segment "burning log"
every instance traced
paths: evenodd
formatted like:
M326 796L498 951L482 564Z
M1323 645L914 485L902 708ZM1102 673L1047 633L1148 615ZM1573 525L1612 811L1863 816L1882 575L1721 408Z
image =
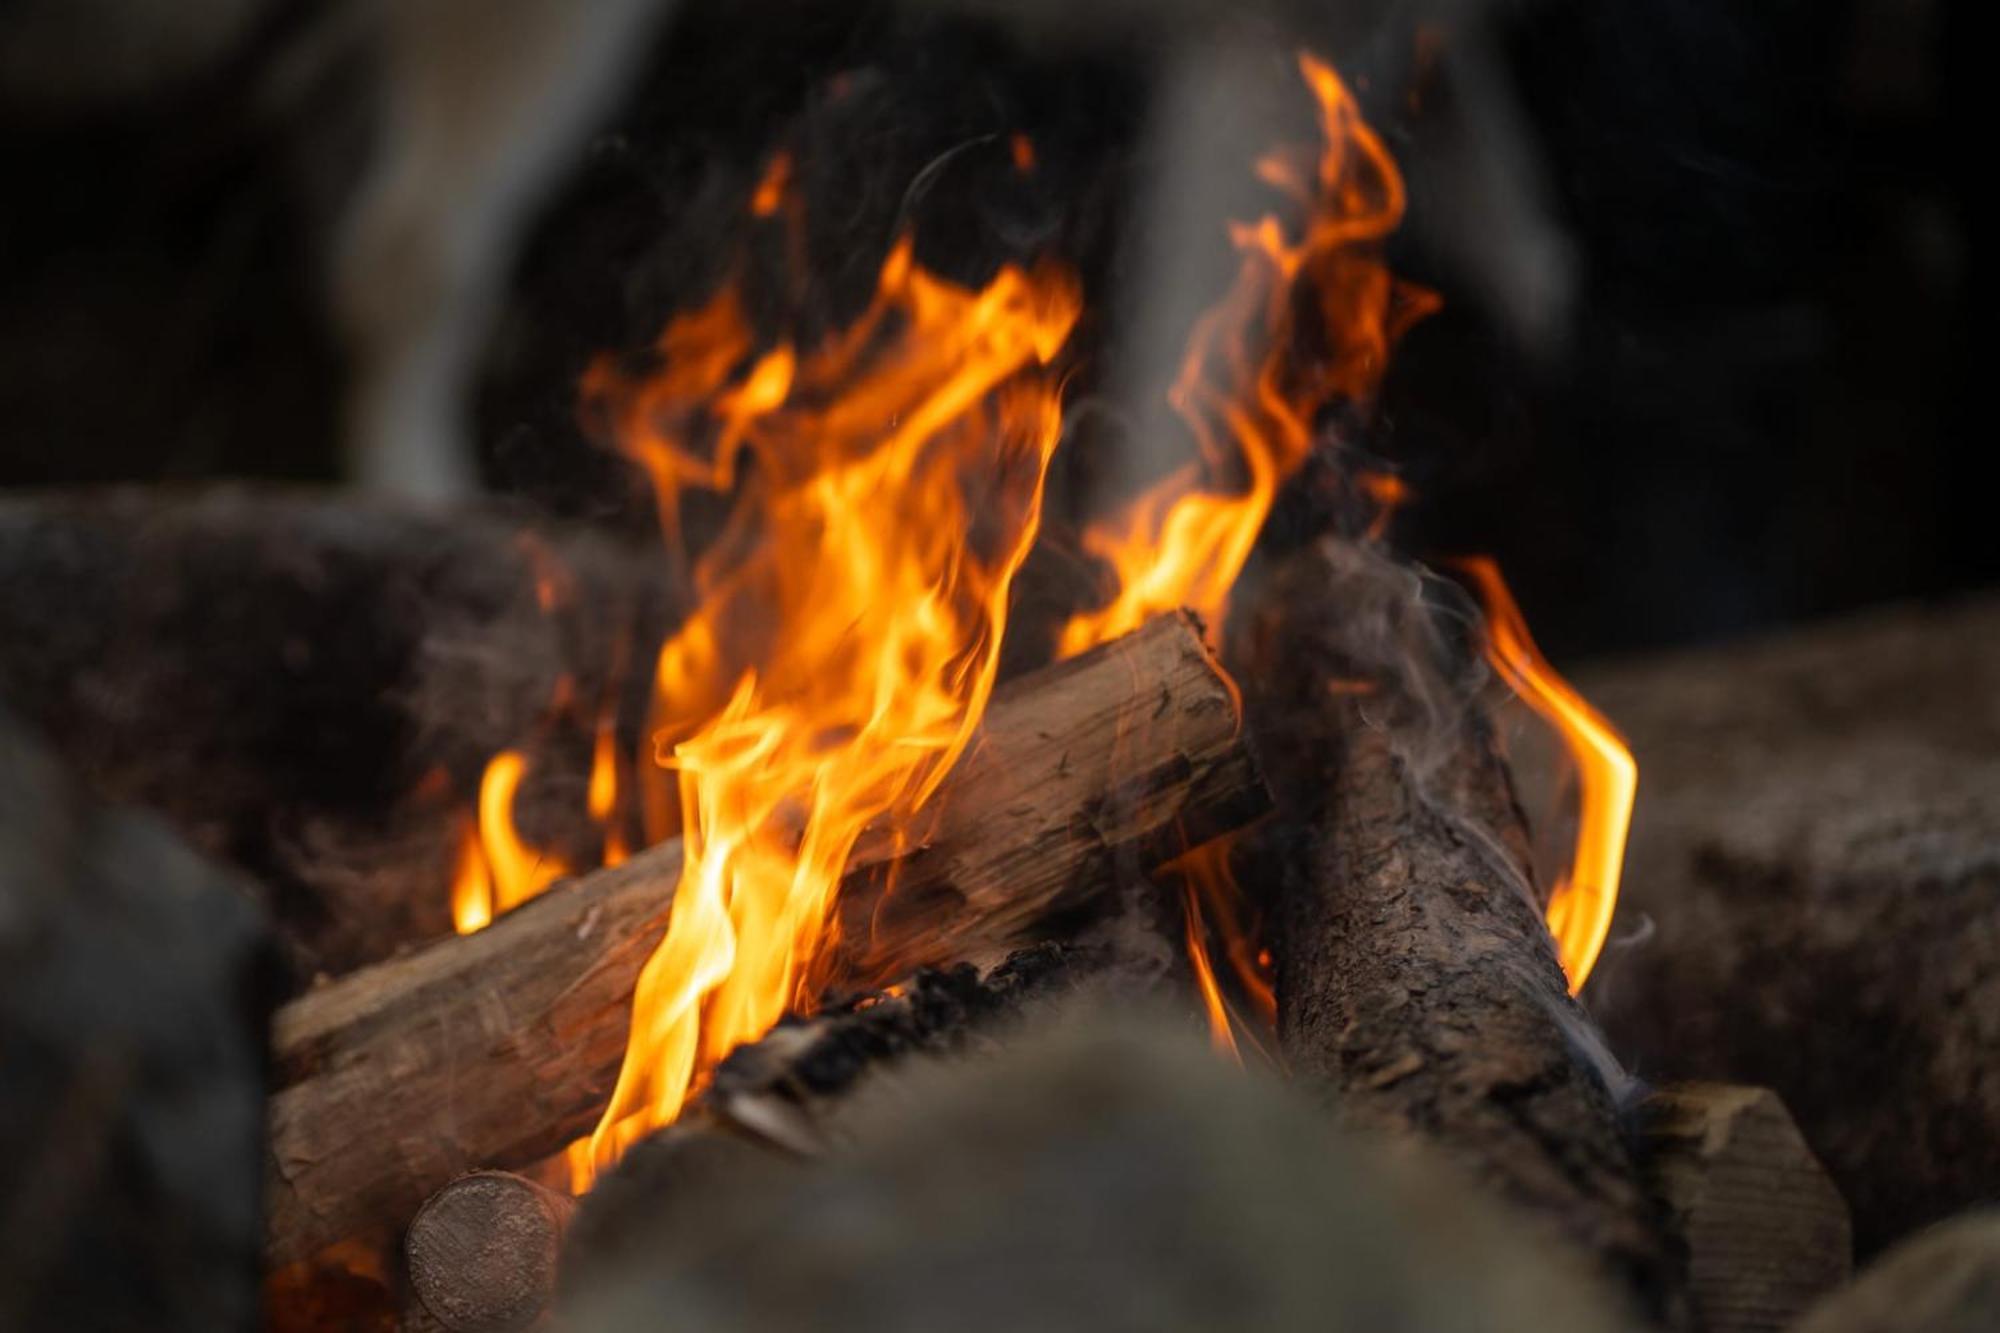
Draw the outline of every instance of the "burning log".
M1296 1077L1324 1087L1350 1125L1429 1140L1477 1178L1603 1264L1653 1315L1679 1319L1678 1283L1661 1220L1620 1131L1615 1084L1621 1077L1590 1021L1570 997L1530 877L1522 819L1486 726L1446 670L1447 653L1418 577L1364 548L1328 542L1299 552L1272 578L1252 616L1249 678L1270 693L1250 702L1280 813L1258 840L1279 884L1276 939L1279 1042Z
M547 1157L590 1128L610 1092L625 1046L630 1002L639 969L664 930L681 857L671 841L618 866L556 888L486 929L349 975L293 1002L275 1020L276 1062L283 1088L272 1100L266 1261L283 1265L364 1228L408 1217L425 1196L468 1168L518 1166ZM884 837L857 849L842 893L841 927L847 975L873 985L925 964L999 957L1058 914L1071 921L1104 904L1117 860L1153 865L1262 813L1266 796L1239 732L1233 694L1185 617L1166 617L1107 647L1023 679L995 696L980 738L940 793L931 826L914 841Z
M458 1178L430 1197L409 1225L404 1247L411 1289L426 1312L451 1333L514 1333L535 1327L550 1310L562 1240L577 1206L574 1199L521 1176L499 1171L478 1171Z
M1653 1093L1638 1107L1638 1147L1648 1179L1669 1208L1689 1255L1689 1295L1707 1333L1762 1333L1788 1328L1813 1301L1844 1282L1850 1274L1852 1239L1846 1206L1779 1099L1766 1089L1717 1084L1683 1084Z

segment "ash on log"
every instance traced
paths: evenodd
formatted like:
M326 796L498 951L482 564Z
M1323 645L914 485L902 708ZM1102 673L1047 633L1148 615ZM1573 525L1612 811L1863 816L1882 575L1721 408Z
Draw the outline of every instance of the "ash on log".
M433 1191L466 1169L521 1166L547 1157L590 1128L611 1091L623 1054L635 977L665 927L679 864L679 844L668 842L616 867L558 887L486 929L350 975L296 1000L277 1015L274 1040L282 1090L272 1098L266 1262L280 1266L373 1225L400 1223ZM1022 679L996 695L978 741L941 791L934 819L913 849L888 836L858 850L841 895L848 973L870 985L924 964L998 958L1056 917L1072 924L1109 898L1115 863L1157 864L1261 814L1267 799L1241 736L1233 694L1185 617L1163 617L1113 645Z
M1689 1295L1706 1333L1774 1333L1790 1327L1814 1300L1843 1283L1851 1272L1852 1235L1846 1206L1780 1100L1767 1089L1697 1082L1664 1088L1647 1097L1637 1109L1638 1150L1648 1179L1668 1207L1689 1255Z
M1483 716L1448 665L1452 657L1420 577L1368 548L1329 540L1297 552L1275 572L1250 612L1249 664L1239 676L1259 691L1248 704L1280 811L1256 840L1264 875L1277 879L1276 950L1279 1043L1296 1078L1322 1086L1349 1125L1431 1142L1473 1176L1602 1265L1652 1318L1685 1321L1678 1268L1661 1216L1621 1132L1616 1085L1622 1078L1588 1018L1570 997L1531 881L1522 818Z

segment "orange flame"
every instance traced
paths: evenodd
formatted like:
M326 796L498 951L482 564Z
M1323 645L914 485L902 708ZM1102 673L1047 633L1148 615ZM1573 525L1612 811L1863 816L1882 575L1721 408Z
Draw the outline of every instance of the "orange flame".
M923 270L905 238L889 252L871 306L852 326L803 352L784 344L759 355L732 287L665 329L658 373L632 380L605 362L584 378L585 407L652 476L669 534L686 488L736 491L729 522L694 571L700 607L660 650L652 740L661 782L647 832L681 831L684 862L665 937L639 977L627 1060L589 1152L593 1166L605 1166L639 1135L676 1117L688 1093L733 1046L763 1034L789 1006L809 1007L833 943L830 908L852 846L870 822L902 827L924 806L969 740L993 688L1011 581L1038 531L1045 475L1061 429L1056 385L1038 372L1064 344L1081 306L1073 279L1053 267L1004 267L982 289L965 289Z
M1615 909L1638 777L1637 766L1629 748L1611 724L1550 666L1532 640L1523 617L1493 560L1478 556L1459 563L1484 603L1487 624L1486 657L1517 696L1556 730L1577 767L1579 795L1578 826L1570 868L1554 885L1546 916L1573 994L1581 990L1602 950Z
M536 895L570 872L565 862L527 846L514 824L514 801L527 766L519 751L505 749L487 763L480 783L476 828L468 827L463 837L451 892L454 927L461 935L481 929L496 916Z
M1366 401L1378 385L1394 341L1413 322L1435 307L1435 297L1393 278L1379 256L1380 243L1401 223L1406 193L1392 158L1333 69L1310 55L1301 56L1300 68L1318 106L1324 145L1315 170L1284 153L1260 161L1258 176L1310 208L1303 235L1294 242L1272 214L1229 230L1244 259L1232 289L1198 321L1169 400L1193 433L1200 457L1142 493L1116 520L1087 529L1082 544L1116 574L1116 595L1105 607L1072 618L1058 647L1065 657L1128 632L1155 614L1186 605L1216 626L1222 623L1229 595L1281 487L1310 455L1317 413L1335 401ZM1316 363L1301 360L1302 334L1322 350Z

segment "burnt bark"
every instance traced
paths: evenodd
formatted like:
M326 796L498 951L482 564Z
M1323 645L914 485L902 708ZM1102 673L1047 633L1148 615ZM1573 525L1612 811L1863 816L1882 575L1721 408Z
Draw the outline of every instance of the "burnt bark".
M515 1168L548 1156L591 1127L611 1091L622 1056L636 975L665 928L680 864L679 843L667 842L622 865L557 887L486 929L353 974L296 1000L277 1016L275 1042L283 1089L273 1098L267 1260L283 1265L373 1225L400 1223L433 1190L468 1168ZM857 985L881 984L924 964L995 960L1050 929L1067 930L1109 905L1122 863L1155 864L1260 814L1266 803L1229 688L1186 619L1168 616L1103 649L1018 681L996 696L979 739L941 791L934 816L912 844L888 831L857 849L841 894L841 974Z
M1321 1088L1349 1125L1430 1142L1484 1185L1603 1266L1653 1317L1682 1318L1678 1276L1658 1208L1643 1185L1619 1122L1617 1071L1588 1017L1569 996L1530 876L1522 819L1490 734L1420 578L1367 548L1329 542L1298 552L1272 577L1251 613L1248 679L1259 691L1249 702L1279 808L1255 850L1278 885L1275 939L1279 1040L1294 1077Z

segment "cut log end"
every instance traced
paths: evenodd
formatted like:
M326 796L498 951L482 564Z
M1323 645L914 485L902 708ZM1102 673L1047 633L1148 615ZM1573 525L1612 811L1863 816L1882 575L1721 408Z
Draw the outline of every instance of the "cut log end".
M412 1220L404 1244L411 1289L429 1316L452 1333L520 1333L540 1326L553 1300L564 1234L576 1207L573 1200L520 1176L498 1171L480 1171L459 1178L432 1195Z

